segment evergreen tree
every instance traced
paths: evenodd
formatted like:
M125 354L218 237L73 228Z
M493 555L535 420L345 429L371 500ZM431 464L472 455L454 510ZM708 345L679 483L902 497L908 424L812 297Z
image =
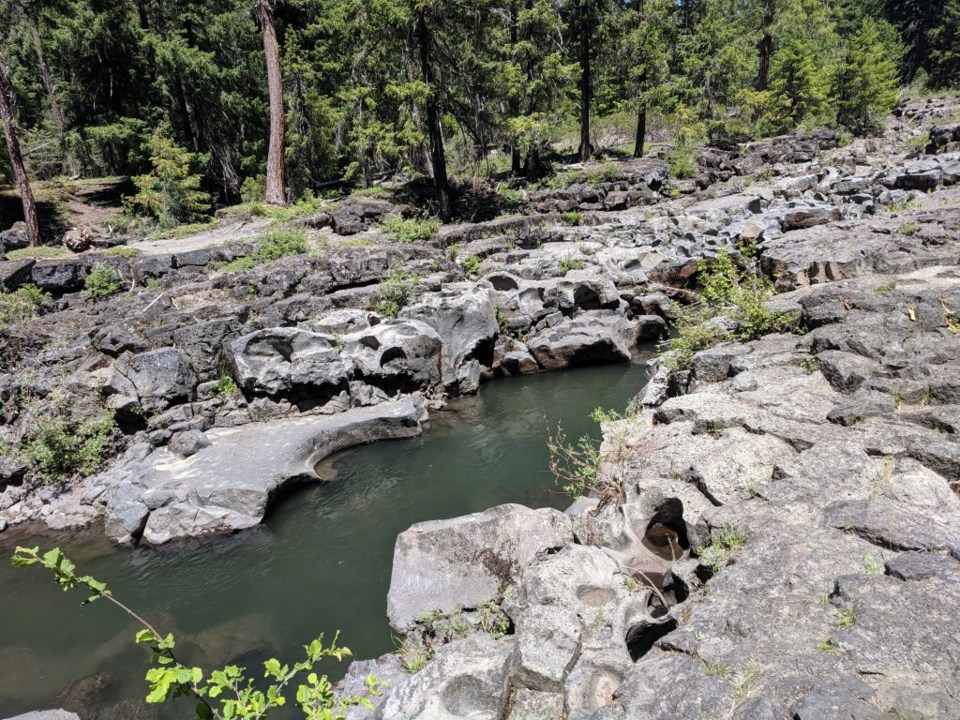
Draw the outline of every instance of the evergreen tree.
M166 226L194 220L210 210L210 196L200 189L201 176L193 171L198 159L196 155L175 144L171 138L169 122L163 121L154 131L149 141L149 149L152 171L132 179L139 192L131 200L131 204L146 211L158 219L161 225Z
M892 110L897 100L897 50L892 45L895 32L886 22L865 18L857 32L849 41L833 81L833 89L837 110L837 122L856 134L861 135L882 131L882 117Z
M945 0L940 21L929 33L930 54L929 65L930 82L933 86L947 88L960 88L960 0Z

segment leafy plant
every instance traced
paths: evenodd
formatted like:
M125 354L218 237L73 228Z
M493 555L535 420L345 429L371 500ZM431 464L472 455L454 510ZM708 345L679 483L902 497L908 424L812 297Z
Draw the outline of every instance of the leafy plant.
M579 270L584 268L584 261L568 256L564 256L559 262L559 269L561 274L565 275L572 270Z
M214 394L222 396L232 395L238 391L238 387L234 379L230 375L225 372L221 372L216 385L213 390Z
M901 224L898 228L897 232L902 235L908 236L909 237L915 235L919 231L919 227L916 223L910 222L906 222Z
M85 278L83 296L101 299L115 294L123 288L123 282L117 272L110 266L97 264L93 267Z
M420 282L420 277L408 273L400 268L392 268L389 273L387 279L381 283L377 291L378 301L376 308L377 312L386 317L397 317L400 311Z
M301 229L288 228L270 231L258 244L252 256L255 261L263 263L272 262L288 256L306 253L309 249L305 232Z
M35 466L41 480L46 483L67 479L75 475L85 477L96 471L103 462L103 451L115 427L113 415L105 414L91 420L77 420L63 407L55 409L54 414L37 417L30 429L23 453Z
M711 568L715 574L725 562L729 559L730 553L743 547L749 539L749 535L743 527L730 526L711 530L708 544L697 551L701 563Z
M461 266L466 277L471 278L478 275L482 266L483 261L482 258L477 255L473 255L465 258L461 261Z
M669 352L663 360L668 369L675 370L689 367L695 353L730 339L750 340L771 332L781 332L790 329L795 319L795 314L769 311L764 304L774 295L774 287L771 281L750 271L735 260L726 249L722 249L712 262L700 261L699 268L702 286L701 300L693 305L678 310L675 326L677 334L665 343ZM734 324L735 330L728 330L724 320Z
M573 227L580 226L582 222L582 214L577 210L572 210L560 214L564 224Z
M480 624L481 630L495 639L505 636L509 631L511 623L509 618L499 605L492 600L487 600L481 604L478 610L480 618Z
M435 219L407 219L395 216L387 218L381 225L384 230L393 234L397 241L403 243L428 241L434 238L439 232L441 225L440 221Z
M194 720L262 720L287 704L287 687L299 678L303 678L292 699L307 720L344 720L348 708L357 706L372 710L373 705L365 695L338 697L326 675L318 675L312 668L329 657L340 661L351 656L350 649L337 645L337 637L327 646L322 635L304 647L306 658L290 666L272 658L264 662L264 677L270 681L266 689L259 689L243 667L229 665L208 673L199 667L189 667L180 662L176 654L176 640L172 634L164 634L115 597L105 584L88 575L78 575L75 564L57 548L41 553L38 547L31 548L17 547L12 559L13 566L20 567L38 565L52 572L57 583L64 591L79 590L89 593L83 605L105 599L132 618L143 628L135 636L136 643L149 646L156 664L145 674L149 689L145 702L156 704L183 697L195 700ZM365 683L368 696L380 695L383 683L369 674Z
M50 295L41 290L34 285L28 284L13 292L0 292L0 329L25 321L33 317L37 311L49 306L51 299Z

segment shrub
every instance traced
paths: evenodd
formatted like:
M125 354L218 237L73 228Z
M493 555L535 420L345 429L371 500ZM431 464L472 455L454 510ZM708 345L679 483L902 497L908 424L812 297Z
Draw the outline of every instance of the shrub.
M298 229L283 229L269 232L259 244L253 254L253 259L260 262L271 262L288 256L306 253L309 248L304 230Z
M565 256L560 260L559 265L560 272L565 275L570 271L583 269L584 265L583 261L569 256Z
M123 287L123 282L116 271L111 267L106 265L95 265L90 271L85 279L84 285L83 296L100 299L108 297L120 291Z
M696 155L697 149L683 144L677 144L666 157L666 161L669 167L670 176L678 179L682 179L694 177L697 173Z
M576 210L573 210L562 213L561 217L564 223L569 226L580 226L582 221L582 216L580 212Z
M33 285L27 285L13 292L0 292L0 329L25 321L33 317L36 311L49 305L51 299L49 295Z
M136 249L131 247L119 245L103 251L103 254L112 257L131 258L137 256L140 252Z
M393 234L398 242L405 243L431 240L438 234L441 226L440 221L435 219L407 219L399 217L389 217L380 225L384 230Z
M213 390L214 394L221 396L231 395L238 391L238 387L234 379L224 371L222 371L219 377L216 385Z
M768 333L789 330L796 317L790 313L778 313L768 310L764 304L774 295L774 287L770 280L754 273L735 261L728 251L721 250L712 262L702 261L699 265L702 286L701 299L698 303L679 310L675 326L678 334L667 342L668 354L663 358L667 369L676 370L688 367L695 353L730 339L750 340ZM727 328L728 323L736 327L732 330Z
M54 415L37 419L29 433L30 439L25 446L24 453L37 469L40 478L45 484L77 475L85 477L96 471L101 466L103 450L114 428L113 415L105 414L91 420L80 421L74 418L65 410L59 408Z
M155 130L148 143L152 168L148 174L134 177L133 181L139 192L129 200L132 205L141 209L158 220L161 225L168 226L193 220L209 211L211 203L210 196L200 189L202 176L192 170L203 164L196 154L176 145L172 139L169 122L163 122Z
M250 270L256 265L253 256L246 255L238 257L231 261L219 267L219 270L226 272L240 272Z
M483 261L482 258L477 255L472 255L463 259L461 266L466 277L471 278L478 275L482 266Z
M385 281L381 283L378 289L378 302L376 308L377 312L386 317L397 317L401 309L420 282L420 278L410 274L399 268L392 268Z

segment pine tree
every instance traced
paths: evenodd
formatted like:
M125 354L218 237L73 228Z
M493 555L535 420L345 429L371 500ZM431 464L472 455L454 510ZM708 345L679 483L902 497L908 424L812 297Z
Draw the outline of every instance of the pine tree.
M175 144L171 138L170 122L164 121L154 131L149 142L150 160L153 168L150 173L132 179L139 192L130 201L133 206L140 208L157 218L161 225L167 226L196 219L210 210L210 196L200 189L202 176L192 171L198 160L196 155Z
M897 67L898 53L893 45L895 32L889 24L866 17L857 32L848 42L844 56L838 67L833 83L833 92L837 108L837 122L855 134L864 135L882 131L882 117L892 110L898 98L897 83Z
M940 21L929 33L930 52L929 71L931 84L936 87L951 88L960 88L960 0L945 0Z

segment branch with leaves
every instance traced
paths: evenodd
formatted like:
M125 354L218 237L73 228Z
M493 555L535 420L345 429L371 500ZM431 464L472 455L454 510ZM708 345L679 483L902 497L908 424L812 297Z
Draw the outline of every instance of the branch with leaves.
M19 567L39 565L51 571L57 584L65 591L82 590L89 593L83 604L104 600L116 606L142 626L135 639L137 643L150 646L156 665L145 674L150 689L145 702L155 704L181 697L192 697L196 702L193 720L261 720L287 704L286 690L300 677L306 676L297 686L294 699L307 720L343 720L348 708L356 706L373 709L370 697L380 696L384 683L371 674L366 679L367 696L357 695L339 698L327 677L313 672L314 665L327 657L341 661L352 656L350 649L337 645L337 636L326 646L322 635L305 647L306 659L290 666L272 658L264 662L264 676L271 682L265 690L259 690L244 668L232 665L207 673L201 668L184 665L175 655L176 641L172 634L163 634L141 616L115 597L104 583L88 575L79 575L75 565L57 548L41 553L40 549L18 547L12 558L13 565Z

